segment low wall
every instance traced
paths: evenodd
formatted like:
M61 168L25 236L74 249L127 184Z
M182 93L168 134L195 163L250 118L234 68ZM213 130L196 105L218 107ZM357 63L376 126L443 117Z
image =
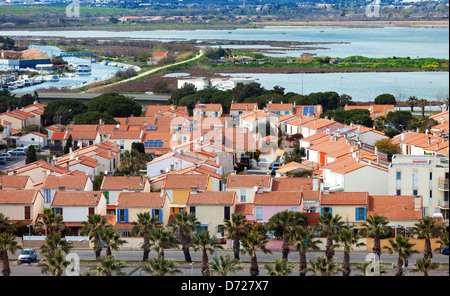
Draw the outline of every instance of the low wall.
M411 238L409 238L410 243L415 243L415 244L412 249L419 251L423 251L425 246L425 239ZM438 238L434 238L430 239L431 243L431 248L433 252L436 248L440 247L440 244L436 242L441 239ZM366 238L366 250L372 250L371 246L375 243L373 238ZM390 247L389 239L381 239L380 242L381 247L382 251L385 245Z

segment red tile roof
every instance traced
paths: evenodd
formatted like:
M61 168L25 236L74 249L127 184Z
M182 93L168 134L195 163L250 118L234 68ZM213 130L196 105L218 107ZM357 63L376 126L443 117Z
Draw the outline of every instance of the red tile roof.
M161 196L161 192L121 192L119 195L116 206L116 208L136 208L162 208L164 205L166 200L166 196Z

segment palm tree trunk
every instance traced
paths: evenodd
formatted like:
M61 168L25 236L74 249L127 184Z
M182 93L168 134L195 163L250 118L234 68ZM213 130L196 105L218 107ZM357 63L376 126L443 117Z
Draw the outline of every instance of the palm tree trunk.
M333 241L331 237L331 233L329 233L327 237L326 249L325 253L328 263L333 257L335 252L334 251L332 248L333 246Z
M305 270L307 267L306 258L306 254L301 249L299 252L299 275L302 276L306 276L306 272Z
M162 259L163 261L164 259L164 251L165 250L161 249L158 255L158 257Z
M375 233L374 238L374 244L373 253L377 254L378 255L378 259L380 259L381 253L380 233L380 232L378 229Z
M259 274L259 270L258 266L257 259L256 255L255 255L251 257L250 274L252 276L258 276Z
M148 261L150 250L148 247L144 247L143 250L143 259L141 260L145 261ZM145 233L144 235L144 246L148 246L149 242L148 236Z
M236 260L240 260L239 252L240 248L240 240L239 235L237 232L234 237L233 244L234 257Z
M183 232L181 235L181 239L182 249L184 254L185 260L185 262L192 262L188 245L188 238Z
M110 247L109 245L106 249L106 257L112 255L112 252Z
M288 260L289 250L290 252L288 245L289 239L287 235L287 231L285 231L285 234L283 236L282 255L282 259L284 260Z
M343 276L349 276L351 272L350 265L350 255L348 251L346 250L344 250L343 267L342 265L343 271Z
M3 276L10 276L11 273L7 251L4 251L3 256L3 265L2 272Z
M403 268L402 270L403 265L403 261L401 256L399 255L397 263L397 271L395 275L396 276L402 276L403 274Z
M202 275L205 276L210 276L210 273L208 267L208 256L206 250L203 250L202 255Z
M426 238L425 240L424 255L424 259L433 258L433 256L431 248L431 242L429 238Z

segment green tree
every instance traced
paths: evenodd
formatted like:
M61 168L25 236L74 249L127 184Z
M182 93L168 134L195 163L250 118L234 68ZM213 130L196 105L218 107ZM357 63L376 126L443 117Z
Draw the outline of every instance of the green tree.
M65 253L66 254L68 254L73 247L73 244L64 239L62 239L60 234L59 233L55 233L51 235L48 235L45 239L45 244L44 244L40 247L42 255L46 255L49 257L53 257L55 253L58 249Z
M10 222L10 218L6 216L2 213L0 213L0 235L7 232L12 233L14 229L14 228L11 221ZM3 254L3 252L4 251L0 250L0 258L2 258Z
M68 267L71 262L65 259L64 253L62 249L58 248L51 253L53 254L44 254L44 259L39 262L37 266L41 269L41 274L50 274L54 276L61 276L64 270Z
M169 222L169 227L173 229L176 233L177 232L180 238L180 241L186 262L191 262L192 260L190 254L189 247L192 237L192 235L195 230L200 224L196 217L194 213L181 212L174 215L175 219Z
M411 109L411 113L415 112L414 111L414 107L417 103L418 102L418 98L414 96L410 96L407 100L407 101L405 102L409 104Z
M416 243L411 243L408 238L399 235L392 239L388 239L390 246L384 246L384 248L388 250L389 254L397 253L398 254L397 265L397 270L395 276L402 276L403 274L403 268L404 260L407 260L412 254L417 253L418 253L418 251L413 249L414 244Z
M145 160L138 150L134 149L130 150L126 150L123 155L120 165L120 169L131 175L138 175L140 170L145 163Z
M439 237L443 230L441 226L437 225L435 220L428 216L422 218L416 223L415 223L412 229L413 233L417 234L419 238L425 239L424 252L424 259L433 258L432 250L431 245L431 238Z
M337 263L334 261L334 257L329 260L324 256L319 256L314 259L309 260L309 266L306 270L307 272L311 272L313 276L330 276L339 272L340 270Z
M210 236L208 231L203 231L202 233L194 235L191 245L194 251L202 251L202 266L201 270L203 276L210 276L210 273L208 261L208 253L212 254L216 249L224 249L219 243L218 239L214 236Z
M142 113L142 106L136 101L131 97L123 95L116 93L104 93L91 99L88 104L88 111L93 112L106 113L113 117L127 117L134 116L139 117Z
M99 124L101 118L103 124L116 124L120 123L116 121L110 114L97 112L93 111L90 111L74 116L74 123L78 125L82 124L86 124L90 125Z
M100 239L100 235L104 229L107 225L107 218L103 217L99 214L95 214L93 215L89 215L87 221L82 221L83 225L81 231L83 233L89 236L89 240L93 242L93 247L96 259L99 260L102 249L102 245Z
M3 262L2 271L2 275L5 276L10 276L11 272L8 253L15 254L17 251L22 249L22 247L18 245L18 243L16 240L16 236L10 233L6 232L0 235L0 251L2 252L3 256L2 260Z
M400 110L400 111L389 112L386 117L386 121L391 124L398 130L402 131L403 129L409 125L413 118L411 112L409 111L404 110L404 111Z
M264 233L259 232L250 232L246 237L242 239L242 247L241 252L244 254L249 254L251 258L250 269L250 276L259 276L259 270L257 258L257 251L260 250L264 253L271 253L271 250L267 249L268 241Z
M174 237L172 232L166 230L162 227L157 227L159 228L153 229L151 231L149 237L150 243L155 249L155 250L158 254L158 256L164 258L164 249L167 248L174 248L178 247L178 240Z
M392 94L388 94L386 93L377 96L374 101L374 104L381 105L396 105L395 95L394 97Z
M143 251L143 261L147 261L149 256L150 250L150 246L151 248L149 237L151 230L157 226L158 222L157 217L151 217L150 212L146 212L142 213L137 213L137 221L131 222L132 226L131 233L134 236L138 236L143 237L143 242L141 248Z
M291 234L291 238L292 242L296 249L299 253L299 276L306 276L307 261L306 260L306 252L309 250L318 251L320 248L317 246L322 242L316 238L315 234L312 228L308 226L295 226Z
M153 90L154 93L167 93L169 91L167 82L163 81L158 81L160 82L155 83L152 90Z
M337 247L338 246L342 246L344 250L343 259L343 263L342 268L343 276L349 276L351 272L350 265L350 254L353 250L353 246L360 247L366 244L358 241L360 236L354 235L353 230L346 228L342 228L335 237Z
M105 175L102 173L100 174L95 176L93 180L93 191L100 191L101 185L103 181Z
M325 212L320 216L318 218L318 223L316 224L316 228L321 235L325 235L327 239L326 246L325 255L328 261L332 259L334 255L334 244L333 246L334 237L338 232L340 228L344 227L344 222L339 214L334 215L330 212Z
M425 116L425 107L429 104L428 100L424 99L420 99L417 101L417 105L421 108L422 114L421 112L423 119Z
M25 160L25 164L33 163L33 162L37 161L37 157L35 148L33 147L35 146L29 146L27 150L27 155Z
M126 243L126 241L122 239L121 238L121 234L111 227L108 227L101 230L100 235L100 239L103 241L106 246L106 252L105 256L107 257L111 255L112 255L112 250L117 251L119 250L122 245Z
M448 248L449 246L449 233L446 231L445 231L441 234L441 238L435 242L438 243L440 246L434 250L437 252L442 252L443 248Z
M48 103L44 109L43 117L45 120L45 125L51 125L55 123L59 123L65 125L69 123L75 115L83 113L87 111L88 107L83 103L78 100L74 99L61 99Z
M240 260L239 253L240 246L240 242L241 238L246 236L250 232L251 228L251 224L245 219L243 215L239 213L239 214L231 214L231 220L224 219L225 227L227 234L228 239L233 240L233 247L234 259Z
M174 275L178 273L182 273L181 269L176 269L174 261L165 259L161 257L158 256L157 258L152 258L149 260L147 264L145 264L141 267L143 271L151 275L152 276L157 276Z
M212 274L223 276L226 276L231 273L235 273L243 269L239 265L239 261L236 259L232 259L230 255L222 256L224 255L219 255L219 258L212 258L212 262L209 263L209 268Z
M400 146L392 143L390 139L380 139L375 142L374 147L376 147L378 151L380 151L386 153L388 157L388 160L391 161L394 154L401 154L401 150Z
M98 266L92 267L89 269L86 275L88 275L93 276L91 275L100 276L111 276L115 274L115 275L120 276L124 276L128 275L126 273L121 270L127 267L127 265L122 261L117 261L116 262L114 254L109 256L105 256L107 257L102 256L98 258Z
M421 258L417 259L414 265L414 268L410 271L414 273L420 272L424 274L424 276L429 276L428 274L429 272L438 268L439 268L440 264L435 262L433 262L432 263L431 258Z
M277 258L273 266L268 264L265 265L265 269L267 270L267 275L270 276L287 276L291 274L294 268L294 264L288 261L288 260Z
M70 152L70 148L74 147L73 146L73 142L72 135L69 135L68 139L66 141L66 145L64 147L63 153L66 154L68 154Z
M381 255L381 235L385 234L391 230L391 228L387 226L389 222L385 216L381 216L376 213L367 217L363 227L365 231L368 236L374 237L373 253L377 254L379 259Z

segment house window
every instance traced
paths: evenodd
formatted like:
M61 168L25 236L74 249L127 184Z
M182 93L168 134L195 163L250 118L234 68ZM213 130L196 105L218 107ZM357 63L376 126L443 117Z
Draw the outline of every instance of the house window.
M418 190L417 189L413 189L413 194L414 196L418 195Z
M397 171L396 174L396 187L401 187L401 171Z
M153 209L152 212L153 217L160 217L160 209Z
M363 207L359 207L357 208L356 209L355 220L358 221L364 221L366 217L366 213L367 209Z
M258 220L262 220L263 218L263 208L261 207L257 207L256 210L256 219Z
M50 203L51 201L51 193L50 189L44 189L43 192L44 198L44 202L46 203Z
M432 187L433 185L433 181L432 183L433 179L433 173L431 172L429 172L429 187Z
M432 204L433 190L429 190L429 204L431 205Z
M224 209L224 219L225 219L229 220L230 218L230 208L229 206L225 206Z
M397 189L396 192L397 197L398 196L401 195L401 189Z
M190 206L190 213L194 213L194 215L196 211L195 206Z
M120 149L123 150L124 148L124 140L120 140Z
M204 231L208 231L208 224L202 224L198 226L196 230L197 234L201 234Z
M332 208L330 207L322 207L321 210L321 215L325 213L332 212Z
M62 208L53 208L53 211L55 214L56 215L62 216L63 212Z
M89 207L88 211L88 215L91 216L93 216L95 213L95 208L91 207Z
M122 222L124 223L128 222L127 219L128 218L127 215L127 209L118 209L117 212L117 222Z
M291 211L293 212L297 212L297 207L291 207Z
M246 189L240 189L240 202L246 202Z
M25 220L30 220L31 218L31 210L30 206L25 206L24 210L25 210L24 214L25 218Z
M413 171L412 178L413 176L413 188L419 187L418 186L418 171Z

